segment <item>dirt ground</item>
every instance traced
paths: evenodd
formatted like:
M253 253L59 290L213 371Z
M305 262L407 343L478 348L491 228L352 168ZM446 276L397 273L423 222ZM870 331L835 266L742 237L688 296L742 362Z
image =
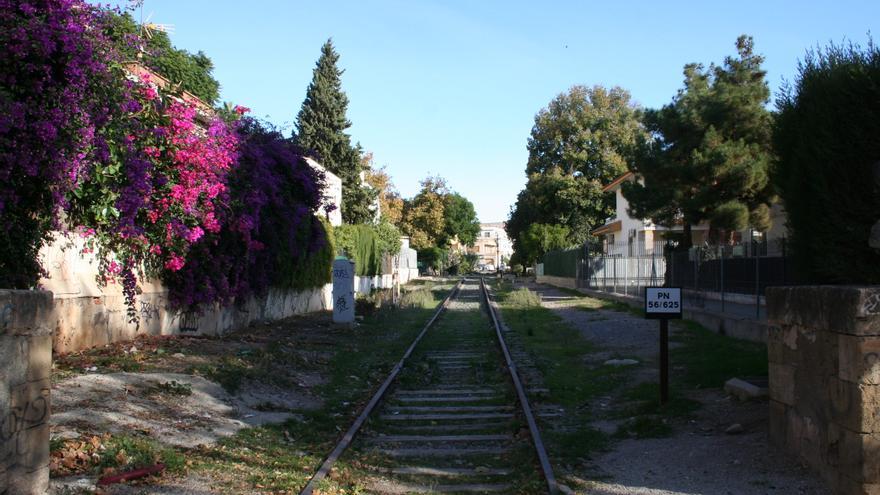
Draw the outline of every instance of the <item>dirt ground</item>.
M607 495L656 495L711 494L752 495L775 494L830 494L816 474L768 443L768 405L766 401L742 402L725 394L719 389L685 390L687 398L697 401L702 405L690 416L671 422L673 434L665 438L632 438L612 442L607 450L593 457L579 473L572 476L584 493ZM656 322L642 319L629 313L604 310L587 312L572 307L578 303L575 298L552 287L530 284L529 287L542 295L542 304L579 329L584 338L596 343L601 350L584 359L598 363L613 357L631 358L640 362L631 372L631 382L657 381L657 358L659 351ZM613 433L619 424L615 421L598 421L593 426L609 434ZM615 408L612 397L604 397L596 407ZM735 424L741 425L743 431L730 435L725 431ZM674 380L676 363L672 363ZM673 336L677 326L672 325Z
M189 449L212 444L245 428L270 423L279 423L297 415L296 411L315 410L323 403L312 389L326 381L326 347L334 344L335 330L330 324L328 315L319 314L293 318L273 324L255 326L217 338L177 337L150 337L56 357L52 393L51 436L54 442L87 440L102 435L134 435L156 441L161 445ZM116 486L106 489L101 493L215 493L212 480L197 476L164 478L151 486ZM75 474L70 476L52 476L50 494L85 493L95 491L95 474Z

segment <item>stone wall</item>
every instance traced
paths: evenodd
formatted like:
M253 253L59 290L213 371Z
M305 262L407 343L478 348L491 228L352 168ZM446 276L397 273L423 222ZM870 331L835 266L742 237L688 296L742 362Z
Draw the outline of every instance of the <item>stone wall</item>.
M770 401L770 433L773 443L797 455L821 474L837 494L880 494L880 287L817 286L817 287L768 288L767 298L770 327L768 340Z
M49 471L49 397L52 348L52 294L44 291L22 291L0 290L0 495L20 495L43 494L48 489Z

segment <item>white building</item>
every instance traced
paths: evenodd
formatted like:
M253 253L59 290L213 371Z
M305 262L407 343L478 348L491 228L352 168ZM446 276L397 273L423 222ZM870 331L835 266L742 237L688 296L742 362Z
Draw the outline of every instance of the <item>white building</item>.
M604 254L626 256L657 254L662 253L662 246L666 239L666 234L670 232L682 233L683 225L675 225L671 228L654 224L651 220L633 218L629 212L629 204L622 192L622 183L629 181L635 181L636 177L633 172L627 172L603 187L603 192L613 192L615 196L615 215L607 220L604 225L590 232L602 240ZM767 255L779 255L785 234L785 224L786 218L783 206L779 203L773 203L770 212L771 227L765 234L747 229L733 233L733 240L735 244L747 243L751 240L768 240ZM705 243L709 237L709 224L705 222L691 226L692 245L697 246Z
M479 265L491 265L497 268L500 264L509 260L513 253L513 246L504 228L505 224L502 221L493 223L480 223L481 229L473 246L469 250L470 254L475 254L479 257L477 263Z
M322 191L322 200L321 209L324 215L332 226L338 226L342 224L342 216L341 212L342 202L342 180L337 176L329 171L311 157L306 157L305 159L308 165L324 175L324 187ZM334 207L331 211L327 212L327 208Z

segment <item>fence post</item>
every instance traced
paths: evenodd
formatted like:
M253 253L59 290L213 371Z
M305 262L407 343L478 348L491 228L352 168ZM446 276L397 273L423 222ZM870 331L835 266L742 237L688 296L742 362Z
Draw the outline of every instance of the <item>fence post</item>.
M720 251L720 267L721 303L721 312L724 313L725 311L725 291L724 268L724 246L721 246Z
M613 272L613 278L612 276L613 282L613 293L618 293L617 288L617 275L616 271L617 265L617 257L613 257L612 259L614 260L613 267L614 265Z
M629 256L623 258L624 262L624 272L625 280L624 295L628 295L629 276L628 271L628 266Z
M752 243L753 254L755 261L755 285L756 315L756 319L760 319L760 289L759 277L760 273L759 266L759 252L755 243L752 239ZM751 235L753 239L753 237L754 230L751 230Z

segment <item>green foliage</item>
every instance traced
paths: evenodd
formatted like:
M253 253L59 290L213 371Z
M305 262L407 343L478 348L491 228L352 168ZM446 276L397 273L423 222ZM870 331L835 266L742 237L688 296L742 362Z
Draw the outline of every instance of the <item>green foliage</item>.
M771 115L765 107L770 93L761 64L764 58L754 53L752 37L740 36L736 42L738 57L727 57L723 66L710 65L708 69L699 64L687 64L684 69L684 85L672 102L661 109L648 111L645 118L646 126L657 137L641 149L632 169L645 183L629 182L622 185L624 195L629 200L631 214L638 218L649 218L658 224L670 226L683 220L685 228L684 245L690 246L690 227L707 220L714 232L739 230L749 226L763 231L768 228L767 206L773 193L769 177L769 167L773 157L771 146Z
M445 209L445 198L449 193L445 180L440 176L429 177L421 181L421 189L413 198L404 201L402 229L404 233L410 237L412 247L418 250L423 250L433 246L446 246L444 213Z
M448 253L446 266L449 274L454 275L469 273L475 270L479 256L475 254L462 253L454 250Z
M195 54L174 47L166 33L152 29L150 36L141 36L138 43L131 43L134 35L140 34L142 29L127 12L119 15L112 14L112 22L108 34L126 58L139 61L167 79L173 84L179 84L180 88L191 93L210 105L215 104L219 97L220 84L212 75L214 64L207 55L200 51ZM143 41L146 46L138 44Z
M569 229L562 225L549 225L537 223L529 226L527 230L521 233L518 244L519 259L521 263L530 266L534 264L550 251L564 248L570 246L569 235Z
M675 332L671 339L678 344L671 352L671 361L683 366L686 371L684 381L688 386L696 388L721 388L727 380L733 377L747 378L768 376L768 358L766 345L720 335L704 328L695 322L684 321L685 328Z
M869 248L868 241L873 225L880 220L880 85L880 49L871 42L867 47L831 45L824 49L809 53L801 64L794 86L786 88L777 103L779 112L774 137L779 158L773 177L786 206L792 251L798 275L807 283L880 283L880 250Z
M404 308L431 308L435 303L434 297L430 290L423 288L419 288L415 290L407 290L401 295L400 306Z
M541 299L539 295L525 287L524 287L507 294L504 300L505 304L517 308L537 307L541 305Z
M333 228L327 220L322 217L314 217L318 220L312 222L312 228L324 230L326 241L319 250L301 260L296 266L290 267L290 257L278 260L278 273L290 273L289 277L284 280L276 281L275 285L282 287L288 287L298 290L319 287L332 282L332 263L336 254L336 244ZM302 232L303 237L307 239L311 238L311 232Z
M413 198L403 201L401 228L404 234L410 237L412 247L418 250L422 250L432 247L447 248L456 238L462 245L472 245L475 241L480 229L473 204L469 200L457 193L450 191L444 178L437 176L429 176L420 182L422 188Z
M448 251L444 249L435 246L431 246L417 251L417 258L420 265L427 269L432 269L438 271L442 271L447 266L448 256Z
M389 255L393 256L399 253L402 245L401 240L401 234L397 227L384 217L379 223L373 226L377 239L380 256Z
M328 170L342 179L343 185L342 214L344 222L351 224L370 222L374 215L372 206L378 192L363 185L359 176L363 169L361 145L352 145L350 136L344 131L352 125L346 116L348 101L346 94L342 91L341 76L343 71L336 66L340 56L335 50L330 39L322 47L320 57L313 72L313 78L309 86L296 122L296 139L299 146L306 150L311 150L317 154L320 162Z
M574 86L568 92L559 95L537 114L528 143L529 157L526 170L528 181L524 190L520 192L506 227L508 235L514 242L515 251L520 251L521 234L534 223L565 225L569 229L570 243L583 242L588 237L590 230L604 223L605 219L613 213L613 199L602 193L602 186L625 172L634 152L647 137L640 121L641 111L631 103L629 92L617 87L608 90L600 86L591 87Z
M548 252L543 256L544 274L546 275L571 278L577 276L577 265L583 255L583 249L579 247L574 249L552 251Z
M469 200L457 193L453 192L445 196L444 211L445 226L444 233L446 238L450 240L456 238L463 245L472 246L476 240L477 236L480 231L480 226L474 206Z
M355 261L355 273L359 276L372 276L381 274L381 256L378 238L371 225L344 225L337 227L335 231L337 246L337 252Z

